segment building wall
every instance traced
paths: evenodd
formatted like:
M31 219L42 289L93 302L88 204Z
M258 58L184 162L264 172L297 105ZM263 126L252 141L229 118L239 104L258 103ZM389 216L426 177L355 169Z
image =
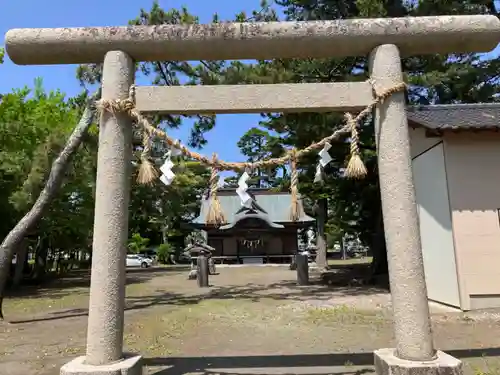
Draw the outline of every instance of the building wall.
M279 255L283 254L283 242L280 237L276 236L270 239L267 243L267 253L270 255Z
M274 236L265 241L266 253L270 255L285 255L294 254L297 250L297 234L295 230L290 230L286 231L282 231L276 232ZM216 249L213 256L236 256L238 252L238 247L237 238L229 235L223 235L219 232L216 231L212 232L208 232L208 244Z
M220 256L223 252L223 247L224 243L223 242L223 238L212 236L209 234L207 237L207 245L212 247L216 250L214 250L212 255L215 256Z
M439 137L430 137L426 136L426 131L422 128L416 128L414 129L410 128L409 133L411 142L410 143L410 151L412 159L423 153L430 148L443 140Z
M235 256L237 253L237 242L236 238L232 237L230 237L224 239L224 256Z
M461 284L463 309L472 309L492 307L500 307L500 238L500 134L491 132L474 133L468 132L446 135L444 144L446 160L446 166L453 223L453 229Z
M292 255L290 254L295 254L298 250L298 239L296 230L291 232L287 232L283 233L282 237L283 245L283 254Z
M446 176L443 142L439 141L430 147L426 145L420 148L426 148L415 153L412 163L419 221L422 250L428 296L430 300L453 306L460 307L460 296L452 229L452 223ZM422 146L426 142L416 142L416 146ZM420 135L413 133L414 139Z

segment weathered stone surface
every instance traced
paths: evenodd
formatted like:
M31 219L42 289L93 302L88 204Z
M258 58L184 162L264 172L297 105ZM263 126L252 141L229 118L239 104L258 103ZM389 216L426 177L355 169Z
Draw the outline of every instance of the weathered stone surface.
M372 85L368 82L344 82L340 83L315 83L293 84L233 85L185 86L137 86L135 94L137 109L142 112L150 112L176 114L224 113L300 112L326 112L334 110L350 111L363 109L373 101Z
M118 50L126 52L137 61L178 60L251 59L365 56L377 45L396 44L404 55L462 52L487 52L493 50L500 40L500 20L494 15L472 15L467 16L445 16L374 19L356 19L308 22L238 23L227 23L196 25L175 25L38 29L13 29L6 32L5 41L7 52L12 61L21 65L101 63L107 51Z
M62 366L60 372L61 375L142 375L143 373L142 369L143 369L142 357L130 355L124 359L110 364L98 366L89 365L85 363L85 356L78 357Z
M122 357L125 295L125 268L126 246L128 235L128 215L132 149L131 151L132 131L131 120L126 114L103 112L100 121L96 187L92 266L90 292L86 360L91 365L104 365L117 361ZM127 98L130 85L134 82L135 68L133 61L121 51L112 51L107 54L104 63L102 87L102 98L108 100Z
M395 349L389 348L385 348L374 351L374 357L375 367L377 375L462 375L462 362L459 360L441 351L437 351L437 355L434 360L422 362L414 361L409 361L401 359L395 356Z
M377 145L378 166L382 207L390 280L395 336L398 355L409 360L430 360L435 353L433 345L422 254L420 231L411 163L409 133L406 115L404 92L394 94L377 106L375 113L375 137ZM403 80L399 50L396 45L382 45L373 50L369 60L371 77L375 82L376 91L382 91L388 89Z

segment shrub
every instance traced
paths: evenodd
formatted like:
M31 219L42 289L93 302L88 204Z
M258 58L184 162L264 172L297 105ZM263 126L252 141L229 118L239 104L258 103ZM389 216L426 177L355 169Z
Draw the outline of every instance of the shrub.
M159 263L165 264L169 261L170 257L174 252L174 250L173 246L169 243L162 243L164 244L160 244L157 250L157 258Z

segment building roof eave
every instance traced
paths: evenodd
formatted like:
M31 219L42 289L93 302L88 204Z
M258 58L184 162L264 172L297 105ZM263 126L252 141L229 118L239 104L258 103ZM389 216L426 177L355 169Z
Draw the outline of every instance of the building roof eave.
M284 227L284 226L280 224L272 222L268 216L264 214L240 214L235 217L235 219L233 222L220 227L219 229L222 230L228 230L234 228L237 224L243 220L250 219L256 219L264 221L270 228L281 229L285 228Z
M409 126L417 126L436 132L451 131L453 132L500 131L500 103L475 103L473 104L457 104L427 105L407 106L407 116Z

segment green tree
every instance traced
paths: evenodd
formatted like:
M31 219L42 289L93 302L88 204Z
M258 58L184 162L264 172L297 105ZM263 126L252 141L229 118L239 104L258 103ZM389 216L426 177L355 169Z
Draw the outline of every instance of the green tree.
M158 246L157 252L158 262L164 264L168 263L170 259L170 257L174 252L175 250L171 244L167 242L168 243L163 243Z
M187 233L181 224L193 220L198 213L202 194L207 187L210 173L208 169L198 163L188 161L183 158L174 158L175 166L173 170L176 176L171 186L166 186L158 179L154 181L152 185L141 185L134 181L131 194L129 230L133 232L139 232L150 239L153 244L167 243L170 237L178 236ZM162 157L155 156L157 166L164 162Z
M240 139L237 144L242 154L247 157L246 161L254 162L283 154L284 150L279 138L273 136L267 131L257 127L253 127L244 134ZM276 167L253 171L252 177L248 182L249 187L265 187L274 186L278 171L280 171Z
M361 136L364 159L370 173L364 181L354 181L343 179L342 174L348 149L343 142L336 143L330 152L333 159L326 170L326 178L323 185L312 184L317 156L313 155L300 161L301 179L300 189L306 197L314 201L328 199L329 220L327 228L335 230L334 237L344 232L356 234L375 251L375 272L386 272L385 249L378 183L372 121L367 121L362 126ZM410 103L427 104L441 104L461 102L483 102L494 101L499 88L497 76L499 59L482 57L476 54L418 56L402 60L406 79L410 84L408 99ZM357 17L391 17L451 14L474 14L483 13L498 14L492 1L484 2L471 1L457 2L426 0L415 2L369 0L347 1L330 1L276 0L277 5L281 7L287 20L326 20ZM278 59L259 62L254 66L250 81L256 83L357 81L367 79L368 70L366 58L345 58L341 59L318 59L290 60ZM303 113L284 115L268 114L260 124L279 135L285 145L303 147L329 134L340 125L342 118L340 114L313 114Z
M210 61L186 62L168 61L156 61L154 62L142 62L137 64L137 70L150 79L152 84L162 86L174 86L183 84L192 85L206 85L239 83L247 79L253 72L244 64L240 62ZM189 12L187 8L164 10L159 4L158 0L154 0L150 10L141 9L137 18L129 21L129 25L160 25L199 24L199 18ZM179 128L182 124L183 119L191 118L194 122L188 142L190 146L200 148L207 143L204 134L214 128L216 116L212 115L179 116L175 115L155 115L152 121L162 127L171 128ZM77 78L83 86L100 82L103 67L99 64L81 65L77 70ZM275 11L269 7L266 1L262 1L260 11L255 11L249 16L242 12L236 15L235 19L240 22L247 21L264 21L277 19ZM212 22L220 22L218 14L214 14Z
M68 224L57 220L64 210L71 211L78 197L78 190L71 189L68 199L56 201L56 195L61 189L65 175L92 123L94 111L92 102L88 104L80 122L68 138L68 134L74 124L79 112L70 101L65 101L63 95L57 92L47 94L43 89L41 80L36 80L32 98L27 97L31 90L18 90L3 96L0 105L0 171L6 200L1 204L2 214L11 214L11 219L2 229L3 240L0 246L0 318L3 319L2 308L3 294L13 254L20 249L27 236L38 237L36 253L35 276L45 275L50 245L54 249L67 248L71 244L75 247L75 230L69 226L73 236L64 238L63 234L68 231ZM22 266L25 260L18 258L17 263Z
M128 250L132 253L137 254L142 252L146 250L150 240L141 236L140 233L133 233L128 243Z
M362 181L347 180L342 177L349 146L344 142L336 142L330 152L333 159L326 169L324 183L320 185L312 183L318 156L312 153L300 161L300 190L310 206L316 205L323 207L322 212L328 211L328 221L325 226L329 236L338 237L343 233L355 234L375 251L375 272L386 272L385 251L372 121L368 119L361 127L362 156L368 168L368 177ZM290 83L348 81L361 81L369 77L366 57L340 59L275 59L246 64L242 62L202 61L196 63L163 61L139 64L138 68L157 85L199 84ZM402 60L406 81L410 84L407 96L409 103L430 104L441 104L463 102L486 102L495 100L499 88L497 76L499 59L482 57L476 54L451 54L447 55L416 56ZM453 2L442 0L422 0L418 2L370 0L276 0L275 4L288 20L329 20L366 17L395 17L449 14L472 14L485 13L498 15L493 1L471 1ZM282 150L291 147L302 148L332 133L343 122L342 113L300 113L284 115L279 114L264 114L259 126L274 137ZM199 19L185 9L164 11L155 1L149 11L141 10L140 15L131 24L147 25L197 23ZM189 141L190 145L198 147L205 145L204 133L213 128L215 121L214 116L197 116ZM249 16L242 13L235 16L236 21L272 21L278 19L277 12L263 2L262 9ZM82 82L97 82L100 78L100 66L90 66L80 68L79 75ZM160 127L180 127L183 117L178 116L157 116L153 119ZM246 141L256 140L258 134L250 134L242 142L245 149L250 144ZM286 179L278 183L286 186ZM214 15L214 22L219 22L219 18Z

